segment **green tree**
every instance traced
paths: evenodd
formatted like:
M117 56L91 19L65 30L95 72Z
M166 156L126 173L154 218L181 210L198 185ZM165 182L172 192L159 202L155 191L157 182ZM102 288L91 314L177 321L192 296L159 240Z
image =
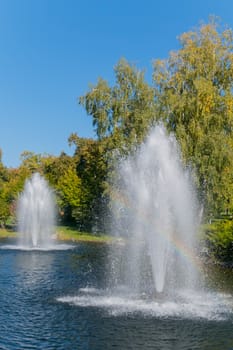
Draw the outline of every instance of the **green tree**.
M45 172L45 168L49 166L53 161L56 157L53 156L48 154L37 154L33 152L29 151L24 151L21 155L21 161L20 168L24 168L27 169L28 174L31 174L35 172L38 172L42 174Z
M66 182L69 188L69 182L66 176L70 173L72 180L73 176L70 169L72 169L76 166L72 157L67 155L67 154L63 152L57 157L53 156L47 157L42 159L43 169L43 173L45 177L51 186L55 189L57 201L58 208L59 220L63 223L68 224L66 223L71 223L74 219L72 215L72 204L70 203L68 193L66 193L65 184ZM74 194L77 192L74 188ZM67 173L68 169L70 171ZM76 184L76 181L73 182ZM66 190L69 191L69 189Z
M232 146L233 134L233 51L232 31L228 29L220 30L215 20L211 20L210 23L201 25L197 30L184 33L180 38L181 47L177 52L172 52L167 60L155 60L153 75L157 105L157 112L165 123L170 131L175 134L181 146L182 154L185 162L191 164L195 171L200 197L204 198L209 210L215 213L228 208L233 208L233 150Z
M108 148L113 149L129 150L131 145L141 143L155 118L154 89L149 86L145 80L144 76L144 72L140 71L134 66L130 65L126 60L121 59L115 68L116 85L112 87L104 80L100 78L95 86L91 87L90 91L80 98L80 102L84 107L89 115L93 116L93 125L95 128L96 134L99 140L104 140L108 141Z
M8 197L6 191L6 185L9 180L9 173L6 167L3 165L2 160L2 151L0 148L0 227L4 227L7 221L10 216L10 206Z
M21 161L21 167L23 167L27 168L30 173L37 172L35 171L40 171L41 165L41 157L43 157L39 154L35 154L34 152L26 151L22 152L22 153L20 157Z
M56 187L59 181L60 177L64 176L66 172L66 170L72 166L73 162L73 161L72 157L63 152L57 157L53 156L42 158L43 170L44 175L49 182L53 187Z
M28 175L27 169L23 168L14 169L15 168L5 169L4 172L8 176L5 176L3 181L0 180L0 220L3 227L7 221L12 223L16 221L16 212L17 202L19 194L23 189L24 184L26 179Z
M212 255L219 260L226 262L231 264L233 260L233 221L231 220L221 220L209 226L206 230L206 237L207 245L210 251L211 256Z
M79 137L75 134L71 134L68 142L76 146L74 157L74 161L76 165L76 172L79 179L81 179L81 187L80 212L77 211L77 220L79 223L80 227L89 230L93 229L99 230L103 228L106 215L103 215L106 209L106 204L107 196L105 192L106 188L107 170L107 161L106 146L104 142L97 140L82 138Z
M61 209L60 212L62 216L66 215L66 220L72 221L76 221L77 224L81 216L82 218L82 209L81 205L82 191L82 187L80 178L77 175L75 168L72 163L65 171L62 176L59 177L56 187L57 191L58 200L58 204Z

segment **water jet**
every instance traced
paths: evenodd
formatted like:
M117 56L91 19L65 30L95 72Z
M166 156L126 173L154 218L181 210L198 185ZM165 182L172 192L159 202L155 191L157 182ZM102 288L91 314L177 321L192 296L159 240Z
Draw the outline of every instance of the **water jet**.
M116 194L112 203L113 211L113 231L117 236L124 237L127 241L127 247L119 258L117 251L113 249L110 254L110 284L116 287L120 284L126 285L127 289L139 295L143 293L156 296L176 294L182 289L195 289L199 283L198 270L198 261L195 250L197 242L196 235L198 225L197 202L190 172L184 168L181 159L179 148L174 137L168 135L162 125L157 125L151 132L145 142L135 153L121 160L117 167L117 175Z
M55 226L55 216L56 218L55 201L53 191L49 186L46 180L38 173L34 173L30 179L26 180L23 192L20 194L17 207L17 217L19 237L18 242L19 246L30 248L48 248L52 245Z
M201 268L198 256L197 232L200 219L197 201L190 171L183 166L180 152L175 138L167 134L163 125L158 125L151 132L148 137L135 153L120 160L114 172L112 208L112 232L117 238L109 248L107 262L104 266L108 271L103 270L94 280L93 284L85 283L77 291L77 295L67 295L56 298L59 302L74 305L79 308L95 309L102 314L107 312L110 319L120 316L120 320L127 320L124 326L128 330L127 325L130 319L139 320L139 329L145 324L145 320L152 319L153 326L150 330L148 340L151 336L151 330L156 328L156 318L161 325L161 318L168 320L169 328L172 323L175 329L184 325L183 319L201 321L201 329L204 322L232 319L232 296L209 291L202 285ZM162 328L163 345L168 349L164 341L164 332ZM148 329L145 325L140 336Z

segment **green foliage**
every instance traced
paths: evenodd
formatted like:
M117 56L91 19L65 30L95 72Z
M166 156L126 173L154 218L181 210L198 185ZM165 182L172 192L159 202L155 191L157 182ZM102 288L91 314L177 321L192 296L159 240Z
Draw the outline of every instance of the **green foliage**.
M61 191L62 195L61 194L62 199L61 200L65 203L69 202L68 203L73 207L79 207L80 203L80 193L81 181L79 177L78 177L74 168L70 167L66 169L66 171L63 176L59 178L57 186L57 188Z
M0 227L4 227L7 221L7 220L10 216L10 212L9 205L6 198L1 194L0 199Z
M1 183L0 194L0 220L3 227L8 220L15 222L16 216L16 205L19 194L23 189L24 184L26 179L30 173L26 168L22 167L17 169L7 169L7 178Z
M49 183L54 189L56 194L59 216L60 221L65 223L71 221L75 220L74 211L79 205L80 197L80 179L77 178L75 170L75 163L72 157L69 156L62 152L59 157L50 157L46 159L46 162L43 162L43 173Z
M115 68L116 86L110 87L106 81L101 78L96 85L91 87L90 91L80 98L80 102L84 107L89 115L93 116L93 125L99 139L108 142L108 149L129 150L130 146L140 143L144 139L145 135L152 124L155 118L154 89L147 84L144 78L144 73L129 64L126 60L121 59Z
M63 152L57 157L54 156L46 157L46 159L42 161L43 167L43 173L48 181L52 187L56 187L59 181L60 177L64 176L67 170L67 168L70 168L74 162L72 158Z
M75 216L77 221L82 229L91 230L94 226L97 231L105 219L104 210L105 212L105 194L107 171L107 161L105 143L97 140L80 138L76 134L72 134L69 139L69 143L74 143L76 147L74 157L74 161L76 165L77 176L81 179L80 210L76 210Z
M4 227L7 221L10 216L11 212L10 211L10 197L7 185L8 185L9 177L9 173L7 169L7 168L4 167L0 159L0 227Z
M21 155L21 166L19 167L26 169L31 174L35 172L39 172L39 173L43 174L44 170L44 169L54 158L53 156L46 154L36 154L33 152L28 151L24 151Z
M205 207L214 213L231 208L233 210L233 149L232 145L233 135L233 98L232 94L233 84L233 43L231 30L219 31L215 21L202 25L195 31L184 33L180 38L181 48L176 52L172 52L168 60L157 60L154 65L154 83L157 101L158 112L170 131L174 132L181 146L184 161L195 169L197 184L200 196L205 202Z
M82 194L81 181L79 177L77 176L75 168L72 166L66 169L65 173L60 177L56 186L58 199L58 204L62 212L63 209L67 216L67 210L69 210L71 218L77 220L77 217L81 215L81 198Z
M213 252L214 256L224 262L228 262L233 261L233 221L231 220L221 220L219 221L214 223L210 225L206 232L207 236L207 243L211 251Z

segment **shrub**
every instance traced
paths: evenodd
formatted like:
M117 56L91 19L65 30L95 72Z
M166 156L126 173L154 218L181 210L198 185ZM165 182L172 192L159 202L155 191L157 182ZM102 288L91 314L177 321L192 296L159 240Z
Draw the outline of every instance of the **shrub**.
M210 250L215 257L224 262L232 262L233 260L233 221L231 220L222 220L217 222L216 222L209 226L206 233L207 233L207 243Z

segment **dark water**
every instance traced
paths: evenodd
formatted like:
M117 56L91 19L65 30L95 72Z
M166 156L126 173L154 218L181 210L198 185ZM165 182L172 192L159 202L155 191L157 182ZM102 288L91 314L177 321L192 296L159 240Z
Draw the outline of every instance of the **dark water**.
M7 350L60 349L64 350L87 349L95 350L116 349L137 349L180 350L184 349L221 350L228 350L233 349L233 314L232 287L230 277L221 275L221 287L218 291L199 296L191 296L186 302L180 303L165 302L160 303L143 300L135 300L116 295L109 295L105 289L105 282L106 278L104 269L106 250L105 246L81 244L70 250L44 251L22 251L11 249L0 249L0 349Z

